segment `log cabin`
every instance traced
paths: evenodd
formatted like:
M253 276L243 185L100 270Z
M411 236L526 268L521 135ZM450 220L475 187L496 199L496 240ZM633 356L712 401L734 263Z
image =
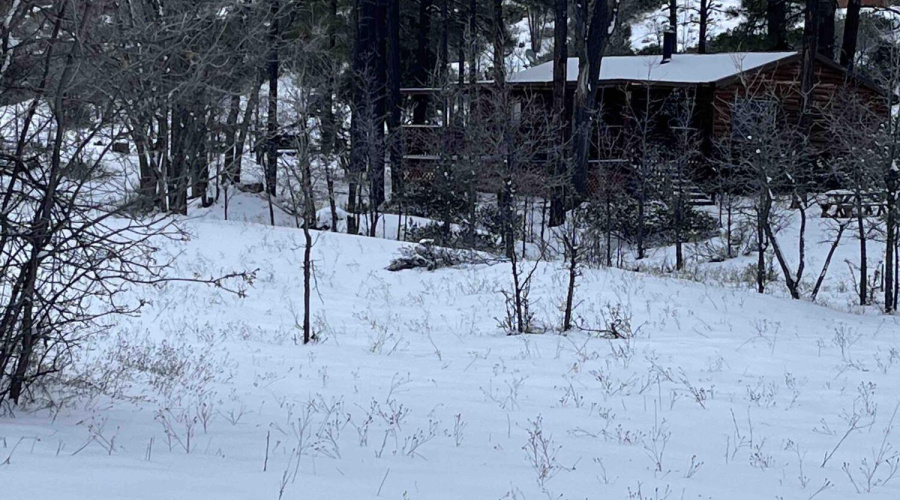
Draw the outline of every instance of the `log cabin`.
M673 141L677 132L665 107L688 95L692 101L688 126L699 136L700 156L691 169L692 180L702 180L711 174L714 156L721 153L720 144L741 134L742 114L766 105L776 105L786 123L799 122L803 105L800 88L802 61L800 52L739 53L608 56L603 58L599 82L598 111L592 143L589 178L593 178L596 171L610 165L627 165L631 160L626 146L634 129L627 127L628 120L635 120L636 110L646 110L645 115L653 115L653 140L664 147ZM815 60L812 93L808 105L813 116L809 142L815 154L827 158L831 144L829 128L823 118L841 93L854 92L876 112L888 117L891 98L873 82L853 74L829 59L820 56ZM441 158L433 148L442 141L436 137L444 132L443 124L448 122L453 105L447 102L431 107L444 110L425 123L407 123L404 127L408 172L428 172L429 164ZM553 100L553 61L508 76L506 87L513 99L538 103L550 114ZM570 58L567 63L566 104L570 117L578 75L578 59ZM404 89L403 93L409 96L431 95L439 102L442 89ZM711 200L697 193L698 204ZM490 86L494 82L484 81L479 85Z

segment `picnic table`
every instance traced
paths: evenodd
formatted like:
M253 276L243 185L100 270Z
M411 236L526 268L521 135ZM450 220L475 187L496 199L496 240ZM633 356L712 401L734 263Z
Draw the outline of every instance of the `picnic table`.
M847 190L833 190L821 194L818 198L818 203L822 211L822 217L828 217L838 219L845 219L857 216L857 195L853 191ZM886 212L886 206L884 202L884 197L882 192L863 192L860 197L862 214L864 216L883 216Z

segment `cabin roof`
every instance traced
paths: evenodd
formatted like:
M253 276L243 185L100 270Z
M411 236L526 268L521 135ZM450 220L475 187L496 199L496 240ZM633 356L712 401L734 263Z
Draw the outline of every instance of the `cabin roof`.
M675 54L669 62L663 65L661 55L615 56L607 56L602 59L600 79L600 83L608 82L627 81L669 84L694 84L718 82L764 66L796 56L798 52L763 52L759 53L738 52L734 53L700 54ZM554 65L551 61L511 75L507 81L514 84L529 84L552 83ZM577 81L579 71L577 58L569 58L567 65L567 81L572 82Z

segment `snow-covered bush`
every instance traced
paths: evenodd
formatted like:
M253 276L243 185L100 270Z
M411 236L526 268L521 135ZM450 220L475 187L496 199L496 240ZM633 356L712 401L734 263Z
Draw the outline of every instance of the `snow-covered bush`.
M485 232L478 231L472 236L465 231L453 226L447 227L441 223L432 222L424 225L412 225L408 230L405 238L407 241L418 242L424 240L430 240L437 246L449 248L463 248L480 251L491 252L496 252L499 248L500 237L489 230Z
M463 251L450 249L434 245L434 241L425 239L413 246L400 248L401 256L393 260L387 268L390 271L398 271L407 269L422 268L432 271L440 268L456 266L465 263L471 263L476 262L472 254Z

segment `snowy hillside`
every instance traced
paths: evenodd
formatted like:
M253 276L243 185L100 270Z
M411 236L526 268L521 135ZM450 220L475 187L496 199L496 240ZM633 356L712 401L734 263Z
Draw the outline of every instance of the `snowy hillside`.
M641 15L631 24L631 45L633 49L639 50L652 45L662 46L662 33L668 24L669 8L664 5L657 9ZM699 12L700 2L696 0L687 0L680 4L678 38L679 46L681 50L697 47L699 35ZM738 13L742 2L738 0L725 0L720 2L715 2L710 13L710 23L708 29L709 39L735 28L742 20L742 15Z
M608 3L347 1L309 2L14 0L0 5L0 500L583 500L827 500L900 498L900 318L897 314L900 122L886 111L895 103L858 75L882 73L881 88L900 89L900 30L869 16L837 25L827 9L808 9L801 64L797 52L690 54L698 40L697 2L672 3L682 56L611 54L651 48L668 20L665 6ZM571 6L569 55L591 56L567 67L576 91L551 94L554 20L559 28ZM709 41L755 15L758 6L727 0L711 3ZM831 27L843 33L844 70L823 60ZM776 5L769 4L771 40L788 39ZM734 33L724 45L740 47L746 33ZM442 70L451 59L460 66L456 75Z
M607 340L584 333L505 336L497 325L509 279L508 264L392 273L384 269L402 244L329 233L318 233L314 253L318 290L312 307L319 343L303 347L295 342L302 295L300 230L207 219L185 221L192 238L163 250L181 254L175 273L206 275L236 269L257 269L257 281L245 299L197 285L181 284L134 291L151 303L140 317L117 322L80 362L84 372L59 390L93 395L72 398L64 409L21 408L0 424L0 475L5 499L353 499L568 498L676 499L849 498L861 490L868 498L891 499L900 497L895 413L898 407L897 322L892 318L850 315L810 304L720 287L613 270L587 270L577 292L582 327L599 328L615 320L636 332L631 340ZM536 318L551 329L558 322L565 270L552 263L539 266L532 294Z

